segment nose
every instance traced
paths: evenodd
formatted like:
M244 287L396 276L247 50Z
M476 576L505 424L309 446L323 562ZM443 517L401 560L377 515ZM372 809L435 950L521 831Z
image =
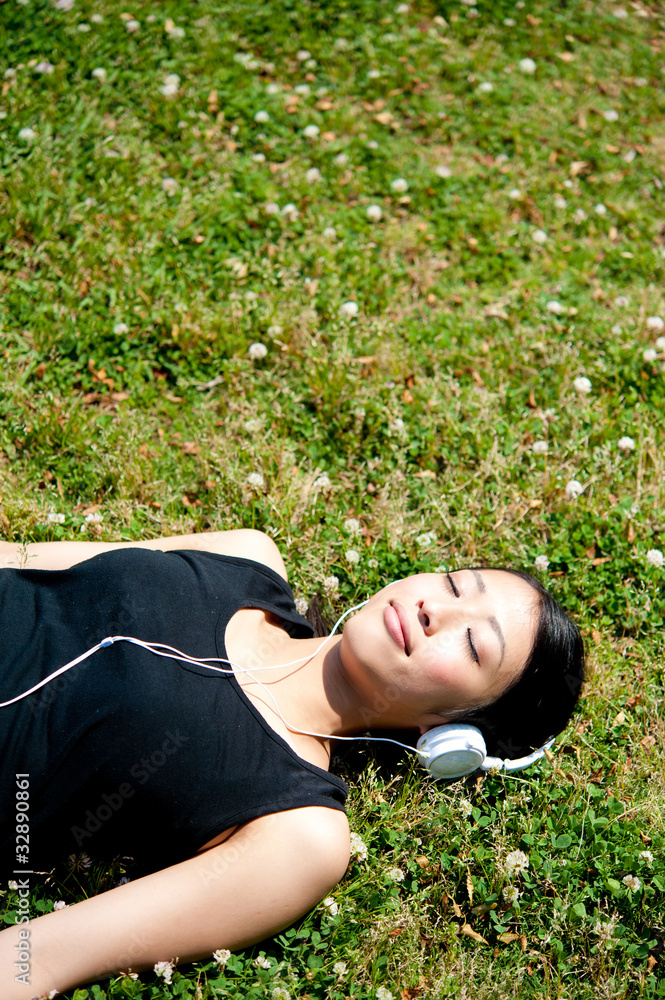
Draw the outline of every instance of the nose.
M444 627L449 627L464 620L473 619L475 609L471 607L471 602L465 601L463 606L458 606L447 601L430 598L416 602L418 606L417 617L425 635L430 636L435 634Z

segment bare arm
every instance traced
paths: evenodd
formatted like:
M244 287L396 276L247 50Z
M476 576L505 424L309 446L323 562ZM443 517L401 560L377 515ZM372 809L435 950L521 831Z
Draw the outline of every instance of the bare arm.
M62 991L130 967L135 972L177 958L182 962L209 957L218 948L237 950L273 934L295 920L319 901L345 872L349 854L348 824L344 813L321 807L304 807L253 820L227 841L182 863L30 922L30 985L16 983L14 965L19 927L8 928L0 933L0 994L4 1000L27 1000L55 989Z
M254 560L270 567L286 579L286 570L279 550L270 536L260 531L249 529L238 529L228 531L210 532L172 536L138 542L111 542L67 541L32 543L23 546L8 542L0 541L0 567L55 570L64 569L101 553L123 548L140 548L164 551L176 549L194 549L232 556L240 556Z

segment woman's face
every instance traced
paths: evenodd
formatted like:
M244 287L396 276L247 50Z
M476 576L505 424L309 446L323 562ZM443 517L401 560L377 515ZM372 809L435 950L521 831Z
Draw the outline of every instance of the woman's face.
M368 706L376 705L376 719L367 722L377 726L416 726L423 730L446 721L446 713L475 708L494 701L518 679L532 648L538 616L537 594L527 582L505 571L464 569L445 574L421 574L398 581L381 590L345 625L341 645L342 661L347 677Z

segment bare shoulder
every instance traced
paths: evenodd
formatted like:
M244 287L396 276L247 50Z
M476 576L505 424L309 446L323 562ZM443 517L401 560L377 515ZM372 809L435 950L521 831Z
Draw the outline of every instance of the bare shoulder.
M306 857L308 865L316 865L324 882L334 884L342 877L348 866L350 854L350 835L348 819L344 811L323 807L309 806L277 813L252 822L239 832L252 837L256 836L286 848L302 861Z
M253 529L237 529L235 530L206 533L196 537L201 540L201 547L205 546L206 550L224 555L244 557L263 564L272 569L287 580L287 572L279 549L273 539L267 534L261 531Z

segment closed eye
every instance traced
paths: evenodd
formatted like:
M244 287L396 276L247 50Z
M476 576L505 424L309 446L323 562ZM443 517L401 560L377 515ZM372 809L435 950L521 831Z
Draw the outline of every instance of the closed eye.
M475 663L479 663L479 658L475 647L473 641L470 628L467 628L467 633L468 647L470 652L471 658Z
M451 590L453 594L458 599L460 595L456 586L450 573L446 573L446 579Z

